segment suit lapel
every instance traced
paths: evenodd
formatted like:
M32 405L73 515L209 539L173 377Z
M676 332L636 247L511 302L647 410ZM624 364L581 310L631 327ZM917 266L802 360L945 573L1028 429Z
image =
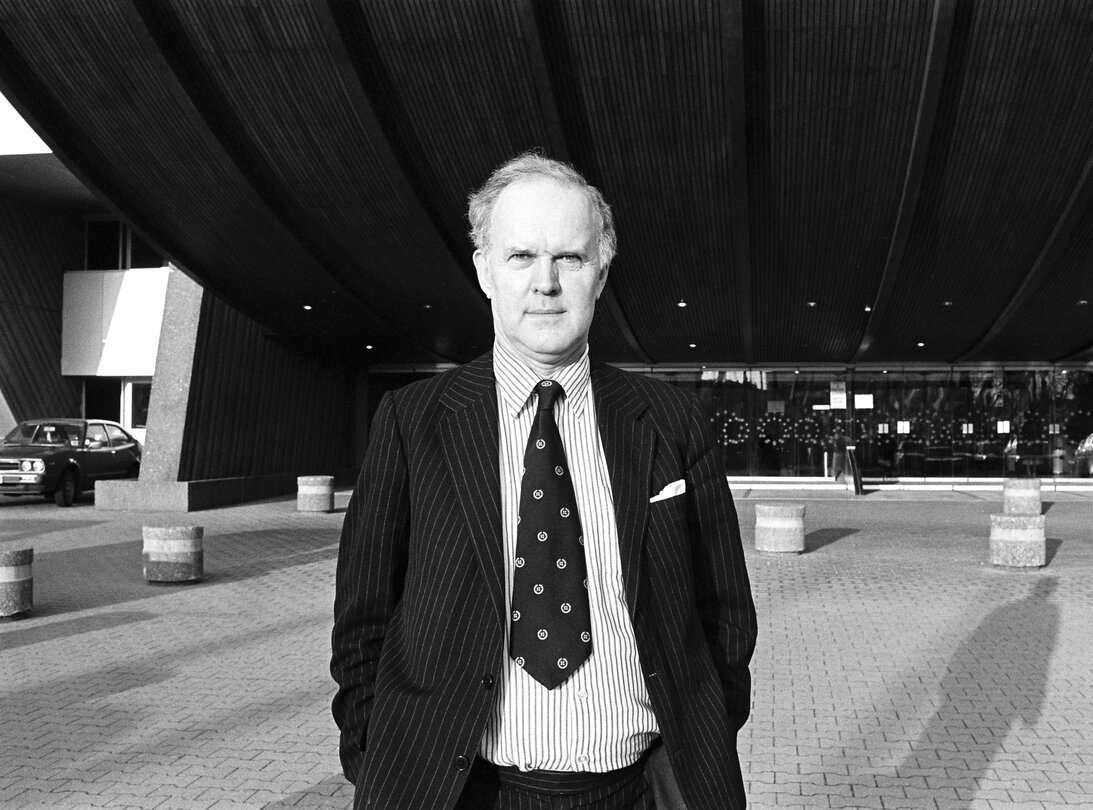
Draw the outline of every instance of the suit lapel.
M504 628L504 582L499 469L498 410L491 352L464 366L441 396L441 402L447 409L441 417L439 426L444 456L471 534L471 540L483 570L485 582L499 622Z
M648 406L622 373L609 366L596 363L592 368L592 383L598 421L613 494L624 585L631 616L635 616L643 544L648 513L656 434L639 419Z

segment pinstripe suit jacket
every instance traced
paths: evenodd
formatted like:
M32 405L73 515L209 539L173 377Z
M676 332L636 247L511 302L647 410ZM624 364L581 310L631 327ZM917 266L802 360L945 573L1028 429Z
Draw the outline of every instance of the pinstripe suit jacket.
M366 458L343 525L338 566L331 672L339 687L332 709L341 733L341 755L345 776L357 785L355 808L450 808L456 802L478 748L493 702L492 685L502 662L507 606L504 601L497 403L491 353L464 366L385 395L376 412ZM755 643L756 621L735 511L718 452L696 400L667 384L593 363L592 386L615 506L625 591L649 694L677 780L691 810L725 810L746 805L735 736L750 712L749 660ZM651 497L679 478L687 481L685 494L651 503Z

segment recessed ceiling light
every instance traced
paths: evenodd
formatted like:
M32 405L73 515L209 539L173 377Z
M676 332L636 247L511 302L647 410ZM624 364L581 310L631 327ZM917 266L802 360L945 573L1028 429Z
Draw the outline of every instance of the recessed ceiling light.
M953 305L952 301L947 300L943 302L943 306L948 307Z
M924 342L919 341L916 345L919 347L924 347Z
M687 306L686 300L680 299L678 303L677 304L678 307L683 308Z
M806 306L810 307L814 307L818 305L816 301L808 301L807 303L806 301Z
M308 311L312 310L312 306L310 305L303 305L303 309L306 311Z
M888 373L888 370L884 369L886 370L882 370L883 375Z
M870 306L865 306L864 309L865 312L870 312L872 311L872 307Z
M1077 305L1081 306L1088 305L1088 302L1089 303L1087 299L1081 299L1077 301Z
M369 344L368 344L365 346L366 350L371 350L373 349L373 345Z
M432 304L427 303L423 305L424 310L428 310L432 309Z
M694 343L690 343L689 346L691 349L696 348L696 344Z

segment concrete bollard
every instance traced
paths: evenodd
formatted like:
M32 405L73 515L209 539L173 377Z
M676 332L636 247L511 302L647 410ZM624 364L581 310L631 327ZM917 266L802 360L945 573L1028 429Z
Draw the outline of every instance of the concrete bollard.
M143 566L145 579L150 582L184 582L201 580L203 576L203 526L143 526Z
M755 549L762 552L799 553L805 551L805 538L804 525L805 505L787 504L777 505L757 504L755 508L756 517L755 530Z
M334 508L334 489L333 476L319 475L315 476L298 476L297 481L298 488L297 511L306 512L332 512Z
M991 514L990 547L990 563L997 566L1010 567L1043 567L1046 563L1045 516L1026 514Z
M33 548L19 545L0 545L0 617L8 617L31 612L33 601L33 579L32 572Z
M1038 515L1042 514L1041 489L1041 480L1037 478L1030 479L1018 478L1006 478L1003 484L1003 510L1005 514Z

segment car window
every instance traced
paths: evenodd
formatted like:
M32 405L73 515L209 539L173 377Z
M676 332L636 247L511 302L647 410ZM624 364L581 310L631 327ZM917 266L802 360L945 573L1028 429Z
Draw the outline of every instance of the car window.
M41 425L37 434L35 443L49 445L62 445L67 444L67 434L61 425L46 424Z
M59 446L68 444L69 436L65 426L57 423L39 423L32 439L32 444Z
M93 442L101 442L104 447L109 446L109 438L103 425L98 423L90 423L87 429L85 445L88 446Z
M127 435L122 429L117 426L108 424L105 427L114 447L119 447L124 445L133 443L133 439Z
M4 437L4 443L8 444L27 445L31 443L38 426L36 423L20 423Z

